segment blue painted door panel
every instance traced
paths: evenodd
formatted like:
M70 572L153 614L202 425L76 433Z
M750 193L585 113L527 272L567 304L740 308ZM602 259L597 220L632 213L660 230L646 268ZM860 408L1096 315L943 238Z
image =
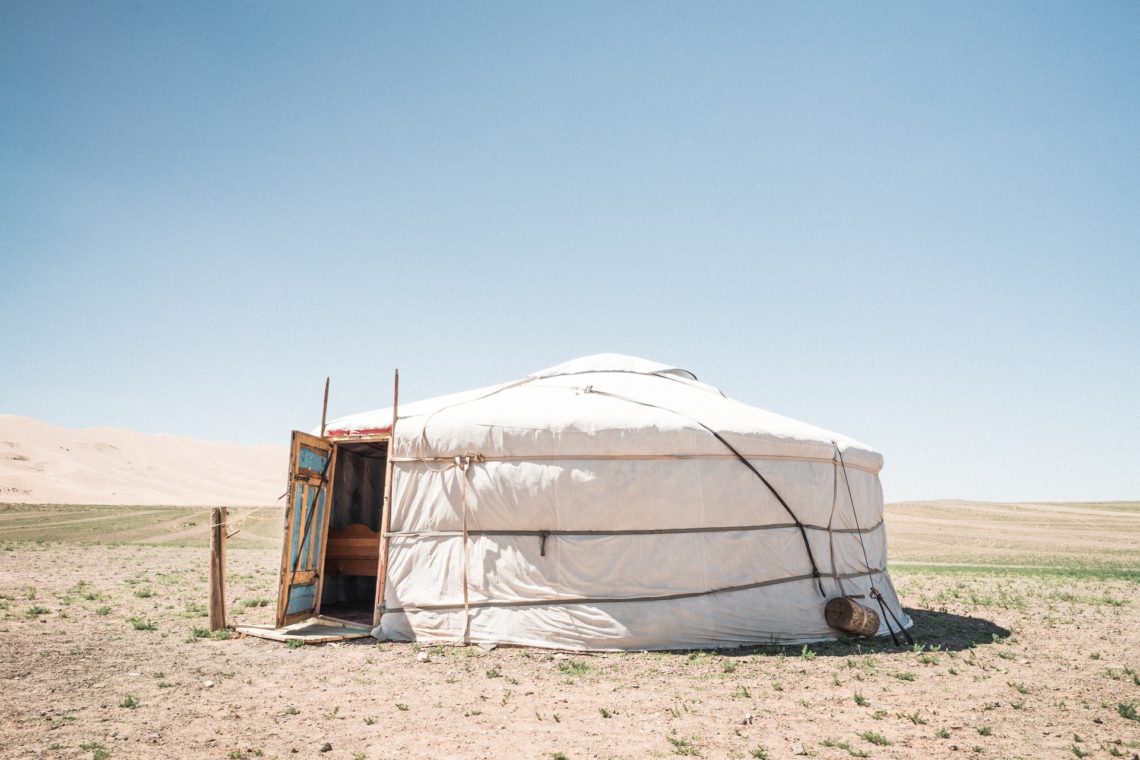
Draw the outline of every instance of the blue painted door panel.
M332 445L324 439L294 431L291 451L289 491L285 519L285 531L277 612L277 626L283 626L312 616L316 609L327 526L327 511Z

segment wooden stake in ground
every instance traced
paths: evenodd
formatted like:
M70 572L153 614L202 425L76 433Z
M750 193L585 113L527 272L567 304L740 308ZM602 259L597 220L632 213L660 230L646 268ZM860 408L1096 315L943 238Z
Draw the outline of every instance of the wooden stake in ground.
M209 625L210 631L218 631L226 628L225 611L225 553L227 508L213 508L211 523L209 578L209 602L208 607Z

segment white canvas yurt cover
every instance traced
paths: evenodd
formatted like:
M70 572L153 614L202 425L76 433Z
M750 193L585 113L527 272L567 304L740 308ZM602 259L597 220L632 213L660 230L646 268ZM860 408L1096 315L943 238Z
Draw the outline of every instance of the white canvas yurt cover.
M509 383L399 406L394 425L392 408L330 421L322 438L345 450L334 458L330 494L313 497L321 512L306 518L327 525L326 536L307 536L331 555L315 558L312 592L288 588L284 573L297 567L307 537L289 539L289 521L302 526L301 513L288 515L280 612L291 615L353 596L351 580L373 586L378 636L427 642L497 643L573 649L674 649L815 641L839 635L823 618L827 600L846 594L873 608L872 586L900 626L911 626L888 578L879 453L858 441L735 401L685 370L630 356L604 354L570 361ZM357 440L383 442L374 451L386 468L363 493L344 476L359 454L358 474L371 466ZM378 548L355 566L350 559L349 534L367 528ZM378 500L379 477L390 477L390 514L367 516L368 504ZM375 560L378 571L361 576ZM295 500L303 513L307 496Z

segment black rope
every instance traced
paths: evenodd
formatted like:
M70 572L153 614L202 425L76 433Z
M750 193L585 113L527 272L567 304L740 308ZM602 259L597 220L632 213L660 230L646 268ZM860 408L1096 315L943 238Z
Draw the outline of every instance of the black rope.
M676 601L720 594L740 592L789 583L813 580L812 575L805 574L701 591L681 592L669 594L631 597L573 597L503 601L497 600L471 601L467 606L472 609L495 608L515 608L526 607L611 604ZM406 612L461 610L466 606L461 603L425 604L405 603L402 607L387 609L386 612ZM842 578L855 578L863 573L842 574Z
M913 644L914 641L912 636L901 623L890 608L877 588L872 587L870 593L873 598L877 601L883 613L883 620L887 627L896 646L900 644L899 639L891 625L892 619L899 630L908 644Z
M602 391L596 390L591 386L587 386L586 392L594 393L637 404L670 412L687 418L707 431L721 443L762 482L792 519L799 531L812 569L812 576L816 581L821 596L826 597L819 570L813 555L804 525L783 498L757 468L723 437L718 432L699 420L683 413L657 405Z
M870 594L877 602L882 614L881 618L886 625L894 643L897 647L900 643L888 616L888 609L880 592L872 585Z

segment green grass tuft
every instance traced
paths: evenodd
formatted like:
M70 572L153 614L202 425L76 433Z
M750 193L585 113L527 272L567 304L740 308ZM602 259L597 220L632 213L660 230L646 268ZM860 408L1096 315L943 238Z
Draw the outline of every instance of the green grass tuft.
M157 625L155 622L142 617L137 616L128 619L128 621L135 630L144 631L152 631L157 630Z
M870 743L879 746L888 746L892 743L882 735L872 731L866 731L856 734L861 738Z
M558 663L557 667L558 671L563 674L578 677L586 675L591 670L590 666L583 662L576 660L567 660Z
M665 737L673 747L673 754L681 756L688 756L699 757L700 755L694 743L689 739L675 736L670 734Z

